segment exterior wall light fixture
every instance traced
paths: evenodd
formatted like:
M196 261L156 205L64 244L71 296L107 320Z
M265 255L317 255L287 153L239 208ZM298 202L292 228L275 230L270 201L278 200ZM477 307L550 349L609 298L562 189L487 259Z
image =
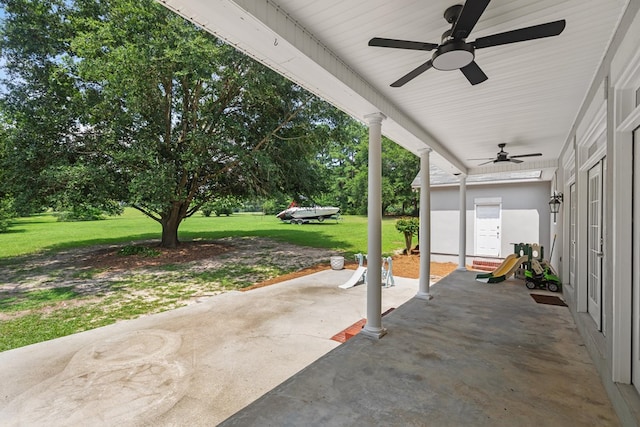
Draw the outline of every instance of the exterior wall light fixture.
M559 213L561 203L563 202L563 194L558 192L554 192L550 199L549 204L550 212L553 213L554 217L554 224L556 221L556 217L557 213Z

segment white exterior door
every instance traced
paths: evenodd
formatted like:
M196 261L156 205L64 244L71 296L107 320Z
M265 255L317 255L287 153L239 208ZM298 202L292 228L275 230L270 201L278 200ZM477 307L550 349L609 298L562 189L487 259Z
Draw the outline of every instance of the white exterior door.
M570 185L569 194L569 208L570 212L569 239L570 246L569 249L570 253L569 268L569 284L574 285L576 284L575 278L576 270L576 222L577 216L575 183Z
M602 259L603 255L602 222L602 161L588 171L588 243L588 294L587 309L596 324L598 330L602 330Z
M478 204L475 209L476 213L476 255L487 256L500 256L500 251L501 243L500 236L501 214L501 204Z

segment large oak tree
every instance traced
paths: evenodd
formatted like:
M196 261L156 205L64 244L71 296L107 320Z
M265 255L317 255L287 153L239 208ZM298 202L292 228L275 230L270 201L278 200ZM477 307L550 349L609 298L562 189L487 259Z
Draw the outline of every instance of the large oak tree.
M179 224L213 196L283 193L316 193L322 186L322 178L312 166L324 130L331 127L332 110L327 104L152 1L144 0L59 1L55 0L2 0L7 16L3 31L2 51L13 81L4 100L15 150L25 150L33 155L17 154L13 162L15 172L33 181L39 200L46 194L62 204L89 204L116 210L115 202L125 201L162 225L162 246L177 246Z

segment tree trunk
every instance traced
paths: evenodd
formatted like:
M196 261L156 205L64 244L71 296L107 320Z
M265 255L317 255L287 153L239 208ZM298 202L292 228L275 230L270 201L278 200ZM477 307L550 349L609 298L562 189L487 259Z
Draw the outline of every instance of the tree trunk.
M162 223L162 234L161 247L168 248L172 249L177 247L179 243L178 236L178 225L174 222L167 223Z
M178 234L178 228L181 222L184 217L183 213L182 204L181 204L175 202L167 216L163 216L161 221L162 227L162 234L161 247L174 249L179 245Z
M404 232L405 243L406 249L406 255L411 255L412 237L412 233Z

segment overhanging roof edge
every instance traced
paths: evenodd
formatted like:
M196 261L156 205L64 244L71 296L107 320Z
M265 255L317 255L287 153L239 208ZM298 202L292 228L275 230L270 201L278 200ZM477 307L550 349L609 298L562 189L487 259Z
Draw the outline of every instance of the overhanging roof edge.
M216 35L250 56L338 107L349 114L364 121L364 115L377 111L384 113L387 117L414 137L415 142L404 141L398 142L415 153L422 146L427 145L463 174L467 172L465 165L426 130L409 117L352 69L342 60L284 12L268 0L157 0L166 7ZM386 133L383 123L383 133L390 138L396 140L402 132L393 132L393 127L388 125ZM316 82L308 80L314 75ZM265 31L271 36L266 38Z

